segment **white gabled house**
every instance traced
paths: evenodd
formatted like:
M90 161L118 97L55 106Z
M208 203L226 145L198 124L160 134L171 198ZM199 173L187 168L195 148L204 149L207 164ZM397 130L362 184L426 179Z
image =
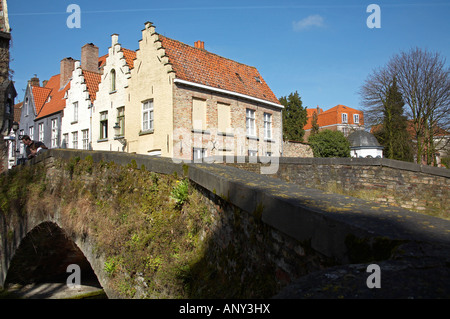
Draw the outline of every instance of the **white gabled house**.
M93 150L121 151L126 149L126 143L124 138L125 132L125 103L128 98L127 88L136 55L136 52L122 47L119 43L117 34L111 35L111 46L108 51L102 71L101 80L93 107L92 120L93 127L92 138Z
M70 83L70 88L67 93L66 98L66 105L64 109L64 115L62 119L62 140L61 147L68 148L90 150L92 149L92 107L95 100L101 78L100 70L105 57L99 59L98 54L98 47L91 43L82 46L81 62L76 60Z

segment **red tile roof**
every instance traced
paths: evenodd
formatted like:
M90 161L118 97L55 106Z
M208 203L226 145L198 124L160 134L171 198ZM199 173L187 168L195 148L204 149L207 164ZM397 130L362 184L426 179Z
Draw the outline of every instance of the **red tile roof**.
M333 125L342 124L342 119L341 114L346 112L347 116L347 124L352 125L350 124L364 125L363 112L343 105L338 105L326 111L320 109L317 122L320 128L321 127ZM307 113L308 119L307 123L304 127L305 130L308 130L312 128L312 114L317 111L317 107L312 109L307 109ZM359 114L359 123L354 123L353 114Z
M203 49L197 48L169 38L159 35L162 45L175 73L177 78L191 82L238 93L246 95L281 105L279 101L261 76L256 68L216 55Z
M52 90L52 89L46 87L32 86L31 88L36 112L37 115L41 110L48 98Z
M129 68L132 69L134 66L134 60L136 57L136 53L135 51L123 48L121 48L121 49L126 60L126 62Z
M91 71L82 70L83 75L86 83L86 86L88 90L90 98L92 103L94 102L96 98L96 94L99 88L99 84L101 81L101 76L99 73L89 72Z
M20 119L23 105L23 102L20 102L14 105L14 121L20 123Z
M103 67L106 62L106 57L107 59L108 55L109 54L104 55L100 57L99 56L99 61L98 65L99 69Z
M40 119L63 110L65 106L66 101L65 96L67 91L70 87L70 80L64 88L60 89L60 76L59 74L50 78L48 82L45 87L51 89L50 97L50 101L46 102L41 109L37 115L36 120Z

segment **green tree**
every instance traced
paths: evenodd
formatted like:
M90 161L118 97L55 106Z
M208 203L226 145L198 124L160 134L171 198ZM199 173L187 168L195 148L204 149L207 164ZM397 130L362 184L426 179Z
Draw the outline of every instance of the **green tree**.
M314 157L350 157L350 144L349 142L342 132L338 131L324 130L309 137L308 140L313 151Z
M288 140L303 141L303 137L305 132L303 129L307 122L307 115L306 108L303 108L301 99L297 91L295 93L291 93L288 97L282 97L279 99L280 103L285 107L282 112L283 124L283 139Z
M314 135L318 133L319 131L318 119L318 115L317 112L313 112L311 125L312 125L311 131L310 135Z
M404 103L402 95L399 91L395 77L387 90L386 94L386 98L383 103L383 120L381 128L373 133L383 147L384 145L384 157L392 159L407 161L413 161L413 157L411 139L407 131L407 118L404 114Z

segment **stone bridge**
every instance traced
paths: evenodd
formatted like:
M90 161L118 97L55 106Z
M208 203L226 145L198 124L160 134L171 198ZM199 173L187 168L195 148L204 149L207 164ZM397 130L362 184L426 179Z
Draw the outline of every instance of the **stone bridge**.
M302 160L280 159L279 170L271 176L251 172L264 164L237 163L176 163L169 159L113 152L64 150L50 150L35 159L1 176L0 209L0 286L16 282L45 281L57 277L65 283L67 265L76 264L81 268L82 278L96 278L110 298L439 298L450 298L450 221L379 202L313 188L310 180L339 180L337 172L356 172L352 168L371 165L370 160L360 159L337 163L335 159L320 159L320 170L314 162L315 171L329 171L326 165L335 164L339 167L324 177L301 177L310 169L299 168ZM437 189L434 193L445 205L449 192L449 173L443 169L428 171L418 166L410 166L409 171L422 174L428 185ZM381 288L368 288L369 264L378 264L381 270ZM366 167L359 176L358 183L374 185L370 170ZM401 171L395 162L389 162L388 170ZM389 192L394 190L389 186L380 186ZM446 217L446 207L440 207Z

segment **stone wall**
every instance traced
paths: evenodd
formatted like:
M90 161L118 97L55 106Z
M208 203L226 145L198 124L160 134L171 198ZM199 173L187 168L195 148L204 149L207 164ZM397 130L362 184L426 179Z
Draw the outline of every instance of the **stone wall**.
M299 185L376 201L383 204L392 205L427 213L441 217L450 218L448 207L450 207L450 170L388 159L344 158L280 158L278 171L271 176ZM250 163L227 163L236 167L257 173L260 173L261 163Z
M308 157L306 158L314 157L313 152L309 144L301 142L291 141L284 141L283 144L283 150L282 148L283 157L302 157L300 158Z

